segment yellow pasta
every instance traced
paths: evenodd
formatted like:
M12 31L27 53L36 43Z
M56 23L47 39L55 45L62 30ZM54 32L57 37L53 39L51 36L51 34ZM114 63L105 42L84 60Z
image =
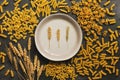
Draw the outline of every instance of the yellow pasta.
M7 14L10 18L11 16L11 15L9 11L6 11Z
M33 1L30 2L33 9L34 8L36 7Z
M114 31L112 31L109 27L108 31L111 33L114 33Z
M1 5L4 6L7 2L8 1L4 0Z
M103 6L108 6L110 4L110 0L109 0L103 4L105 5Z
M22 1L20 0L18 0L14 3L17 4L18 4Z
M116 65L119 60L115 60L113 64L114 65Z
M64 13L68 13L66 10L62 9L59 10Z
M5 17L6 13L3 13L0 17L0 19L3 19Z
M16 44L17 42L17 40L16 39L12 39L12 42L13 40Z
M89 80L93 80L89 77L88 78Z
M12 78L14 77L14 73L13 70L10 70L10 74Z
M103 1L99 0L97 1L100 3Z
M27 3L23 5L22 8L25 8L29 5Z
M91 1L93 0L88 0L89 3L93 2Z
M106 13L111 16L115 16L115 13L111 12L110 12L108 8L106 8Z
M4 75L7 76L10 72L9 68L5 73Z
M55 10L57 11L54 10L54 12L52 9L51 13L57 13L59 11Z
M105 69L110 73L108 74L112 74L111 70L108 68Z
M3 6L0 6L0 10L3 14Z
M115 4L112 4L110 8L111 12L115 6Z
M120 26L117 26L117 28L120 28Z
M3 70L5 67L5 65L1 65L3 66L0 66L0 70Z
M102 44L106 43L104 42L104 38L102 38Z
M109 12L108 14L111 16L115 16L117 14L115 13Z
M116 69L116 76L120 75L119 74L119 69Z
M0 37L7 38L7 36L3 34L0 34Z
M5 56L2 56L2 63L5 63Z
M109 19L109 23L111 24L115 24L116 22L116 20L114 19Z
M97 80L101 78L102 77L94 77L91 79L96 80Z
M118 31L116 29L115 32L116 37L119 37Z
M106 75L108 74L106 73L102 70L101 69L101 74Z

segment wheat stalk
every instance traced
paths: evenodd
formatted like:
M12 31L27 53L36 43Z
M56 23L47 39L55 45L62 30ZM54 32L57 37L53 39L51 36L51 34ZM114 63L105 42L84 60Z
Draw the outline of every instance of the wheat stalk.
M12 54L10 48L7 48L7 54L10 61L11 64L12 62Z
M40 60L38 60L37 63L37 72L39 70L40 64Z
M21 58L21 56L19 51L15 46L13 47L15 52L17 56Z
M20 43L19 42L17 46L18 46L19 53L20 51L21 56L23 56L23 51L22 47Z
M58 46L60 49L60 29L58 29L56 34L57 36Z
M28 40L28 51L32 50L31 49L31 37L29 37Z
M34 56L34 61L32 62L30 57L31 56L27 55L27 51L26 48L22 49L22 47L19 42L17 45L17 47L15 46L10 42L9 43L10 48L7 48L7 51L8 57L10 61L14 66L15 69L20 76L17 77L19 77L23 80L25 80L25 78L28 80L34 80L35 74L39 80L39 78L42 72L42 68L43 70L42 65L40 68L40 59L39 61L37 55ZM19 64L20 67L23 73L24 71L25 75L24 78L19 72L19 68L17 64ZM11 70L9 70L9 72L12 78L13 76L14 78L14 72ZM12 57L11 50L9 49L12 49L12 53L13 52L15 56ZM4 67L5 66L1 66L0 69L3 69ZM7 71L5 75L8 75L8 73ZM35 73L37 70L37 74Z
M44 67L42 64L37 74L37 80L39 80L39 79Z
M35 55L34 58L34 71L36 69L37 65L37 55Z
M48 27L48 35L49 45L49 49L50 47L50 42L52 35L52 31L51 27Z
M21 60L19 60L19 64L23 72L26 74L26 70Z
M14 54L15 56L16 54L16 53L14 49L14 45L11 43L13 42L9 42L9 45L12 50Z
M66 32L66 42L68 42L69 36L69 29L71 28L67 27Z
M27 56L27 51L25 47L23 51L23 56Z
M13 61L15 68L16 71L18 71L18 67L16 58L14 57L13 56Z

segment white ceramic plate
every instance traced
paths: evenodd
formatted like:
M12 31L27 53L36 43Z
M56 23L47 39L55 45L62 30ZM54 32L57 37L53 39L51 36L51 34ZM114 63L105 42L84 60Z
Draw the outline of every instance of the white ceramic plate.
M79 51L82 41L82 37L83 37L81 29L78 23L71 17L65 14L57 13L59 14L53 14L43 19L39 24L36 29L35 34L35 43L38 50L41 54L42 55L46 58L53 61L62 61L67 60L71 58ZM51 31L52 35L50 42L49 41L48 38L48 27L51 27L52 33ZM69 38L67 43L66 39L66 30L68 26L69 28ZM58 43L57 38L56 34L58 29L60 30L60 40ZM49 44L49 42L50 43L50 47Z

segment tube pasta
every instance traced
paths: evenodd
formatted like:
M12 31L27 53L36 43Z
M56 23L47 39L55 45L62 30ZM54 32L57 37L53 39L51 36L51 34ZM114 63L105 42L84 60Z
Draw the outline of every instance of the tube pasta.
M110 4L110 0L109 0L103 4L105 5L103 6L108 6Z

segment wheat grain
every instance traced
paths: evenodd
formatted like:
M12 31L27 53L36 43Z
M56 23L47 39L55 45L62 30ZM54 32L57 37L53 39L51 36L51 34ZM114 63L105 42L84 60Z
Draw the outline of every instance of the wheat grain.
M10 72L9 68L5 73L4 75L7 76Z
M57 40L59 43L60 39L60 29L58 29L57 32Z
M15 56L16 54L16 53L14 49L14 45L11 43L13 42L9 42L9 45L12 50L14 54Z
M27 52L26 48L24 48L23 53L24 56L27 56Z
M36 70L37 64L37 55L35 55L34 58L34 70Z
M39 71L40 64L40 60L38 60L37 63L37 71Z
M21 60L19 60L19 61L20 66L22 70L26 75L26 71L24 66Z
M33 63L31 61L30 64L31 73L34 74L34 70Z
M21 55L22 57L23 55L23 51L22 47L20 43L18 43L18 49Z
M7 54L10 61L12 64L12 54L10 48L7 49Z
M29 37L28 40L28 51L32 50L31 49L31 37Z
M13 60L14 66L16 71L18 71L18 67L16 58L14 57L13 56Z
M13 70L10 70L10 74L12 78L14 77L14 73Z
M27 56L27 52L26 48L24 48L23 53L23 59L26 66Z
M21 58L21 56L19 51L14 45L14 50L17 55L17 56Z

